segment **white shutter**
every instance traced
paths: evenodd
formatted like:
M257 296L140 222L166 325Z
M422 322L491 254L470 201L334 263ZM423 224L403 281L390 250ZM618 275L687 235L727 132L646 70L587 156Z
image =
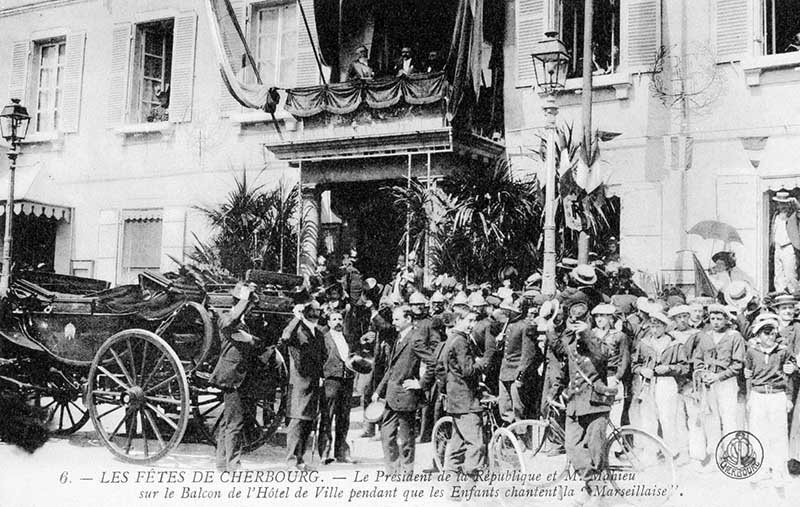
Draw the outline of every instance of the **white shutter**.
M544 34L545 28L545 0L517 0L516 7L516 51L517 87L529 87L533 85L535 77L531 56L537 43L545 38Z
M178 14L175 19L173 39L172 66L169 111L169 118L171 122L186 122L191 121L192 115L196 31L197 23L197 16L194 12Z
M234 71L238 73L241 68L242 56L244 53L244 47L233 25L228 16L227 11L220 12L221 19L220 22L220 30L225 53ZM218 77L220 90L219 104L221 116L230 116L230 114L240 111L240 105L231 95L221 78L222 77ZM236 13L240 26L247 35L249 30L253 30L253 27L248 28L247 23L247 14L248 6L246 0L232 0L230 3ZM220 4L220 8L224 7Z
M132 23L115 24L112 32L111 61L108 99L106 117L107 126L112 127L119 125L123 122L126 111L128 84L128 79L130 68L131 36Z
M19 41L14 43L12 48L11 71L9 86L9 99L13 98L17 98L21 100L23 104L26 100L26 85L30 55L31 42L27 41Z
M86 35L85 31L71 33L66 40L66 62L64 72L62 112L60 130L69 133L78 131L80 113L80 109Z
M751 27L749 9L750 0L717 0L715 16L716 21L715 32L715 45L717 57L717 62L726 62L738 60L747 55L748 49L748 40L751 35Z
M312 86L320 84L319 68L317 62L314 51L315 46L319 51L319 42L317 37L314 4L314 0L299 0L308 22L308 31L306 28L302 13L298 6L297 17L297 47L296 70L296 82L295 86L299 87L308 86ZM312 43L309 39L309 30L313 41L313 48Z
M647 72L653 69L658 52L661 46L661 0L628 0L622 3L623 30L621 64L630 72Z

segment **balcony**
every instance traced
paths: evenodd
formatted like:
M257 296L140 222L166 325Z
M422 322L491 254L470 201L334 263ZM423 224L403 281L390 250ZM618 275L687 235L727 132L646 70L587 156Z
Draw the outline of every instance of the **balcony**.
M447 85L443 73L432 73L366 81L355 81L289 90L284 109L298 121L295 129L268 133L265 145L278 159L295 161L306 160L311 161L442 152L454 152L489 159L503 152L503 145L477 134L479 129L469 126L455 126L447 120L444 96Z

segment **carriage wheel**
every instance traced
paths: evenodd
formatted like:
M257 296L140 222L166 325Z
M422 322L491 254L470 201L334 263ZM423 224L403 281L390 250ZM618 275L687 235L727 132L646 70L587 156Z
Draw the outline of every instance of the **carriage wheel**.
M53 382L48 382L47 388L41 392L32 393L29 399L37 406L46 411L47 417L45 424L52 435L63 436L73 434L84 426L90 417L89 413L83 402L81 382L78 382L75 378L64 376Z
M121 332L111 337L100 347L92 363L89 375L87 393L87 403L92 421L102 441L110 451L124 461L136 463L149 463L158 460L179 444L187 427L189 415L189 390L184 368L178 356L165 340L147 330L133 329Z
M208 311L201 304L194 302L187 302L180 309L174 319L165 320L155 333L165 339L183 361L187 373L191 373L206 360L214 343L214 327Z
M242 392L242 402L245 409L242 437L242 445L244 452L252 452L266 443L276 432L285 416L285 398L288 375L283 357L276 349L269 365L260 371L250 372L253 376L267 381L257 389ZM191 391L192 415L192 422L199 430L206 442L214 445L221 422L224 408L223 392L208 383L209 373L196 370Z

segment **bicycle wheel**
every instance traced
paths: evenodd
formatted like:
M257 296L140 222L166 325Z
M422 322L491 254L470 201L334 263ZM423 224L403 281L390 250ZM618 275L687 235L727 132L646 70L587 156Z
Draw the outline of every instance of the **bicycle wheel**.
M517 439L524 453L534 456L540 452L544 447L550 433L550 425L544 421L532 419L525 419L514 422L505 428L512 433Z
M628 426L616 429L604 442L604 469L608 474L607 479L616 492L616 496L622 497L629 503L636 505L662 505L667 502L677 488L676 471L673 453L661 439L640 429ZM641 489L644 484L647 489ZM635 489L638 484L640 489Z
M445 454L447 444L451 438L453 433L454 424L452 416L443 416L435 424L432 431L432 439L434 450L433 456L435 465L439 471L444 470Z
M526 469L521 446L516 437L507 428L498 428L492 435L488 448L488 458L490 471L498 471L515 470L525 474Z

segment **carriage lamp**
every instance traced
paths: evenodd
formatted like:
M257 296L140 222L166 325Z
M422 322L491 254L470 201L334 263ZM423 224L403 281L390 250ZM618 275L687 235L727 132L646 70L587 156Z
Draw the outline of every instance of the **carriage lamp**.
M19 143L26 137L30 119L27 109L21 105L19 99L12 98L11 103L5 106L0 114L0 135L12 145L7 154L9 159L8 192L5 205L5 224L2 260L2 273L0 277L0 297L7 297L10 282L11 256L13 236L12 232L14 203L14 189L16 162L19 152Z
M20 104L20 99L13 98L10 103L5 106L0 114L0 135L13 146L23 140L26 136L30 121L30 117L25 107Z
M547 93L551 93L565 88L568 68L569 67L570 57L565 45L562 41L556 38L556 32L546 32L546 39L537 43L534 51L531 55L533 62L536 83L541 90Z
M545 198L544 245L542 273L542 293L553 297L556 292L556 281L555 181L555 153L556 119L558 108L555 98L556 94L565 88L567 72L570 60L569 54L563 42L557 38L555 32L545 32L546 39L537 43L535 50L531 55L533 63L537 86L546 96L543 108L546 114L546 127L547 136Z

